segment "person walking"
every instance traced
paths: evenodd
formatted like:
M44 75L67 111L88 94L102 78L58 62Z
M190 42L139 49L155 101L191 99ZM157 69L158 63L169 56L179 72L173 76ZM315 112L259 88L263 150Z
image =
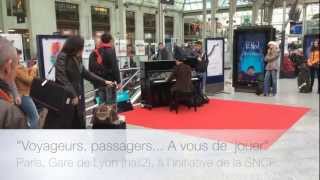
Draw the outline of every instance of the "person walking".
M279 48L278 44L274 41L270 41L268 44L268 47L267 54L265 57L265 62L267 63L266 68L266 72L264 82L264 96L269 96L270 92L270 87L272 87L272 94L274 97L277 93L277 76L278 66L279 52ZM271 84L270 82L272 82L272 86Z

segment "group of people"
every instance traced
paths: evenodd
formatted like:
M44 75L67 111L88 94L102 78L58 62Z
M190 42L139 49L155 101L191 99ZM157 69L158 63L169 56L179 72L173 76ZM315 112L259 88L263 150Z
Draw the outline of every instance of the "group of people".
M33 79L37 77L38 69L37 65L33 65L32 67L26 67L19 63L20 58L21 54L21 50L17 49L12 46L11 42L4 38L0 37L0 128L26 128L37 129L43 127L43 121L40 121L41 119L39 114L46 114L47 109L43 108L37 108L33 100L30 96L30 92L32 84Z
M103 102L108 102L110 97L115 103L115 90L119 87L121 82L120 77L120 72L115 50L113 46L113 37L109 34L104 34L96 39L96 48L90 55L89 70L85 69L82 63L82 55L84 47L84 39L79 36L73 36L68 38L57 58L55 65L55 83L63 86L66 91L70 92L71 96L71 100L73 117L71 120L70 127L61 127L64 128L85 128L83 120L84 118L83 83L83 79L86 79L93 83L95 89L98 89L96 95ZM37 71L38 67L36 65L29 68L19 64L19 56L22 52L15 48L7 39L0 37L0 128L31 128L33 129L42 128L38 109L30 96L30 92L33 80L37 77Z
M280 55L280 51L278 43L274 41L270 41L267 45L268 45L267 53L264 58L265 64L265 71L263 85L263 92L264 96L271 96L269 95L275 96L277 93L277 82L278 78L277 76L278 72ZM310 78L310 86L308 92L312 92L312 91L316 76L317 75L318 80L318 84L320 84L320 80L319 75L320 77L319 66L319 49L318 40L315 40L312 45L310 51L308 58L305 61L305 58L301 54L302 64L306 66L308 70L308 75ZM253 66L249 66L247 71L246 74L242 75L242 79L248 81L257 81L257 78L255 76L255 70ZM319 85L318 87L318 94L319 92Z

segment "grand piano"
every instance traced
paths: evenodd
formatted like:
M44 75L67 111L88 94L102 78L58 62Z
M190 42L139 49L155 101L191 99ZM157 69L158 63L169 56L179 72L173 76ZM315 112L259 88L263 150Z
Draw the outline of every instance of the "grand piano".
M168 106L170 102L170 96L171 96L170 92L171 86L175 83L174 80L171 82L166 82L166 80L170 75L176 65L174 61L142 61L140 66L141 68L141 95L142 99L141 101L143 106L149 108L164 106ZM195 70L196 65L197 61L194 59L190 59L184 62L193 68L192 75L192 80L195 88L200 86L200 80Z

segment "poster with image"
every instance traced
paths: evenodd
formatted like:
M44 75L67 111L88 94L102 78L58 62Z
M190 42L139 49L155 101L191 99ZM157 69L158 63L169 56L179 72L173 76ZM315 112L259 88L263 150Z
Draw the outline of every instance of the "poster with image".
M95 48L95 42L92 38L91 40L85 40L84 43L84 47L83 54L82 58L85 59L89 59L91 53Z
M251 33L253 32L245 32L240 34L237 37L237 41L236 39L238 54L237 52L238 66L238 81L251 82L256 82L258 78L259 77L264 75L264 69L265 65L264 58L264 52L266 48L267 41L265 33L261 32Z
M208 77L213 76L219 76L223 75L224 64L223 60L224 60L224 43L223 39L208 39L207 42L206 49L208 61L208 66L207 73Z
M20 34L0 34L1 37L5 37L7 39L12 43L14 47L20 50L21 50L22 54L21 53L20 60L18 61L23 62L24 62L25 58L24 60L24 52L22 39L22 35Z
M58 54L59 54L66 40L67 39L61 36L43 36L39 35L41 36L37 36L38 45L38 55L39 55L38 59L40 64L42 64L38 67L40 68L40 72L42 72L42 77L43 75L46 79L55 81L55 70L54 66L56 62Z
M144 56L145 54L145 44L144 40L135 40L135 54L138 56Z
M115 47L116 55L122 57L128 56L127 55L127 41L125 40L115 40Z

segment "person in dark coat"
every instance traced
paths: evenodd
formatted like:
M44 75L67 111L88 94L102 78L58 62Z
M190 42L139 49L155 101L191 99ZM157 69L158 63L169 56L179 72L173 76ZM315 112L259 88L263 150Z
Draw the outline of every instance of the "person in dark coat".
M192 76L192 68L188 65L183 62L185 60L185 56L182 49L180 47L176 47L175 52L176 67L174 69L170 76L168 77L167 82L169 82L173 80L174 79L176 79L175 85L171 88L171 93L173 94L177 92L191 92L193 91Z
M157 55L157 60L172 60L172 56L168 49L166 48L162 42L160 42L159 45L159 47Z
M67 91L71 92L72 96L71 102L73 106L74 117L72 119L72 127L63 127L66 128L84 128L84 123L83 121L84 117L83 90L84 89L83 84L83 78L91 82L103 84L108 85L112 85L112 81L107 81L91 72L85 69L82 63L82 54L84 46L84 39L78 36L68 38L57 58L57 61L55 65L56 70L55 75L56 83L64 86Z
M112 86L106 89L102 87L106 86L103 84L105 83L98 83L100 82L93 83L95 89L99 89L96 95L97 97L101 98L102 101L106 103L110 103L111 104L116 102L110 102L111 98L113 100L116 93L116 88L114 87L119 87L120 83L121 85L120 72L118 62L116 55L116 52L112 42L113 38L110 34L104 33L100 38L100 42L96 44L96 48L91 54L89 58L89 69L90 71L95 73L106 80L109 81L113 82L116 86Z

